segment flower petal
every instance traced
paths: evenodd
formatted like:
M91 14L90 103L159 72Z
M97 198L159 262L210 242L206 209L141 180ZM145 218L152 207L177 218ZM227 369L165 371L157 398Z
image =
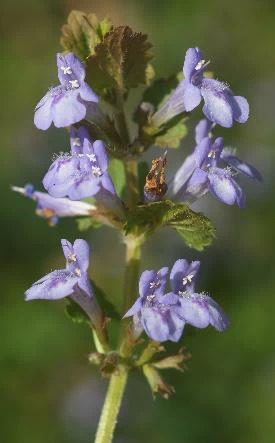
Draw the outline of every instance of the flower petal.
M262 175L260 173L257 169L248 163L244 162L237 157L233 155L230 155L222 154L222 159L236 170L251 178L256 179L259 181L263 181Z
M208 308L210 317L210 324L216 329L221 332L225 330L229 325L230 324L229 320L227 316L220 306L210 297L207 297Z
M75 54L71 52L65 55L57 53L56 59L57 57L58 77L61 84L65 84L72 79L76 79L80 82L85 79L85 68L84 66ZM67 67L67 73L65 74ZM66 68L64 69L61 68Z
M198 328L204 328L208 326L210 321L209 310L208 312L207 305L203 302L201 302L201 298L199 294L193 294L189 297L182 296L181 301L181 315L184 320L188 323Z
M61 242L61 244L66 261L67 261L69 256L75 253L74 252L74 251L72 243L65 239L62 239Z
M182 89L184 107L187 112L191 111L199 105L201 101L201 93L199 88L184 80L183 83L183 91Z
M195 47L197 48L189 48L186 52L183 69L185 79L187 79L190 83L192 78L192 77L198 64L203 58L203 56L199 48Z
M141 321L144 329L147 335L152 339L161 342L169 340L169 327L168 322L169 310L166 311L166 313L161 313L155 308L144 308L142 310Z
M37 128L43 130L47 130L51 125L53 119L52 114L52 100L53 100L49 92L40 100L40 101L36 107L34 117L34 123Z
M157 272L153 270L145 270L141 275L139 282L139 293L142 298L148 296L146 295L150 295L152 292L151 293L150 283L155 281L157 276Z
M212 194L224 203L229 205L233 205L237 199L237 190L235 185L236 183L232 178L229 173L225 170L220 168L210 168L208 176L210 184L209 188Z
M233 123L233 113L231 105L228 99L226 94L224 85L220 82L216 80L210 79L204 79L202 85L201 89L201 93L204 99L205 103L203 107L203 111L205 115L209 120L227 128L231 127Z
M240 123L244 123L248 120L249 116L249 106L248 102L245 97L239 96L233 96L231 102L231 103L233 110L233 119Z
M89 267L90 257L90 250L89 245L85 240L81 239L76 239L73 245L73 249L76 256L79 264L82 271L87 271Z
M139 297L135 302L133 305L126 313L123 317L124 318L129 317L134 315L138 312L140 311L142 305L141 301L141 297Z
M78 122L85 118L86 113L86 109L85 105L78 100L79 89L74 90L70 90L63 94L53 103L52 108L52 113L54 125L59 128L60 127L65 127Z
M96 140L93 144L93 149L96 156L98 165L104 173L107 169L108 165L108 158L105 145L103 141L101 140Z
M83 101L92 102L98 103L99 99L97 95L86 82L82 82L80 85L80 89L79 90L80 96Z
M25 300L27 301L35 299L39 299L56 300L61 299L73 293L75 284L76 285L78 278L67 271L61 270L49 274L43 282L34 284L32 287L25 292Z
M213 126L213 123L207 119L203 119L196 125L195 130L195 140L198 145L202 140L203 138L208 137L209 137L209 134Z

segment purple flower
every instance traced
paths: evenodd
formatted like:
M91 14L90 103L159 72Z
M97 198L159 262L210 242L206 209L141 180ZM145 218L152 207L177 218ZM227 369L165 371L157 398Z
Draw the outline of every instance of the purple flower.
M193 153L186 158L182 165L176 173L169 190L170 197L175 200L181 200L191 202L210 191L216 198L229 205L236 203L242 208L245 206L245 194L233 177L239 172L254 179L262 180L260 173L253 167L249 164L242 161L232 153L234 152L223 147L225 142L221 136L215 139L210 131L214 128L212 123L204 119L199 122L195 130L195 136L197 144ZM218 167L221 160L226 164L225 168Z
M181 337L185 322L178 316L178 309L180 308L179 297L172 293L165 294L165 290L166 282L169 270L166 266L157 272L153 270L143 272L140 278L139 285L139 292L140 296L124 317L134 316L133 321L135 334L139 335L144 328L147 335L152 339L160 342L169 340L174 341L178 341Z
M87 273L89 265L89 245L85 240L79 239L75 240L73 245L67 240L62 239L61 243L66 261L66 268L53 271L43 277L33 284L25 293L25 297L26 301L37 299L58 300L69 296L72 299L83 309L90 318L93 324L98 328L102 321L102 314L94 296L92 287Z
M200 104L202 97L204 101L203 112L207 118L209 120L227 128L232 126L234 120L240 123L245 123L249 116L249 105L246 99L240 96L234 96L228 85L220 81L204 77L204 72L207 65L199 48L189 48L186 53L183 69L185 79L181 81L166 103L156 112L152 119L155 125L159 126L184 111L191 111Z
M58 221L58 217L71 217L78 216L91 215L96 208L94 205L89 204L85 202L76 201L72 201L67 198L55 198L46 193L42 192L36 191L33 185L27 184L24 188L13 186L12 189L13 190L20 193L25 196L30 198L37 202L36 213L39 216L46 219L51 226L55 225Z
M226 315L218 304L209 296L203 293L194 293L196 276L201 262L195 261L189 264L186 260L180 259L175 262L170 274L170 281L172 290L175 296L178 296L180 303L180 307L177 312L185 322L198 328L206 328L209 324L219 331L223 331L229 324L229 321Z
M84 138L82 146L78 146L80 152L76 153L74 152L62 154L53 162L43 180L43 185L50 195L57 198L67 196L73 200L77 200L97 195L100 191L104 191L114 197L116 195L112 180L107 171L108 161L106 150L103 141L97 139L94 143L90 143L88 139Z
M58 53L57 57L58 77L61 84L50 89L37 105L35 109L34 122L38 129L47 130L53 122L56 127L64 127L76 123L85 118L87 106L89 102L98 102L98 97L84 80L85 78L85 70L84 66L78 58L71 52L65 55Z

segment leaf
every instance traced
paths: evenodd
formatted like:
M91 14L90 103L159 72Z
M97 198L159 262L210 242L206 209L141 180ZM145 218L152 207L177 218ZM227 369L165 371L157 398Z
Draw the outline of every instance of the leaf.
M116 310L114 306L107 298L107 297L102 289L96 285L96 284L92 279L92 287L93 287L96 298L102 310L108 317L116 320L120 320L122 318L121 317Z
M185 123L187 119L186 117L184 118L180 115L171 120L165 125L160 133L156 134L154 140L154 144L159 146L163 148L178 148L182 139L186 136L188 131Z
M117 88L124 93L129 89L137 86L141 83L147 83L153 74L153 69L147 64L152 57L150 50L152 46L147 40L147 35L140 33L133 32L131 28L127 26L120 26L113 29L106 34L102 42L95 47L95 53L87 59L87 75L89 83L95 92L102 94L113 88Z
M114 158L110 160L108 169L109 173L110 174L114 184L116 192L121 199L125 190L126 180L124 167L122 161Z
M169 200L166 200L138 206L128 213L126 222L124 226L124 230L126 235L132 234L138 236L144 235L147 239L156 229L163 227L170 227L176 230L188 246L200 251L212 243L214 236L214 229L210 220L202 214L194 212L186 204L176 204Z
M100 228L102 225L103 224L96 220L91 217L83 217L76 219L76 220L79 232L83 232L89 230L87 229L96 228Z
M66 300L67 304L65 308L65 311L74 323L78 324L85 323L89 323L90 325L90 320L86 313L85 312L75 301L68 297L66 297Z
M101 21L98 20L95 14L85 14L84 12L76 10L72 10L69 15L67 20L67 24L63 25L61 29L62 34L60 42L64 49L68 51L73 52L82 60L85 60L90 55L94 54L96 45L103 41L104 35L112 29L112 25L109 19L106 18Z

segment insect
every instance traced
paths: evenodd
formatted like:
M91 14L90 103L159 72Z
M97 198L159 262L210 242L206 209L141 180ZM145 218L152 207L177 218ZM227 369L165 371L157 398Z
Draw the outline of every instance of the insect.
M167 185L165 179L165 168L167 161L167 152L166 150L163 156L152 160L152 165L150 170L146 177L146 180L144 188L144 196L147 201L156 201L160 200L164 196L167 191Z

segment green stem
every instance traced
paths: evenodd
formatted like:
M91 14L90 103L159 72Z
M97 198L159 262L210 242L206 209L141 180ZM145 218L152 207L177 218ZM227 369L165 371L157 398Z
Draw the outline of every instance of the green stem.
M96 436L95 443L111 443L117 419L128 374L128 370L124 367L120 367L120 373L112 375L100 419ZM125 238L126 252L124 286L124 307L123 312L125 313L134 302L137 296L141 247L141 239L130 235ZM137 170L137 162L133 159L127 159L124 163L125 167L126 179L128 207L131 208L135 206L139 198L139 194ZM115 116L118 129L126 150L128 149L130 139L127 126L123 105L122 97L118 95L117 102L118 100ZM132 343L127 332L129 325L129 320L127 319L122 321L122 331L120 349L121 356L128 356L132 348Z
M119 411L124 391L126 384L128 373L126 369L122 368L118 375L112 375L110 381L107 393L101 415L95 439L95 443L108 443L112 442L115 426L117 422L117 418Z
M132 208L138 203L139 199L138 172L137 167L137 161L134 159L125 159L124 164L126 178L127 188L127 202L128 206L130 209Z

